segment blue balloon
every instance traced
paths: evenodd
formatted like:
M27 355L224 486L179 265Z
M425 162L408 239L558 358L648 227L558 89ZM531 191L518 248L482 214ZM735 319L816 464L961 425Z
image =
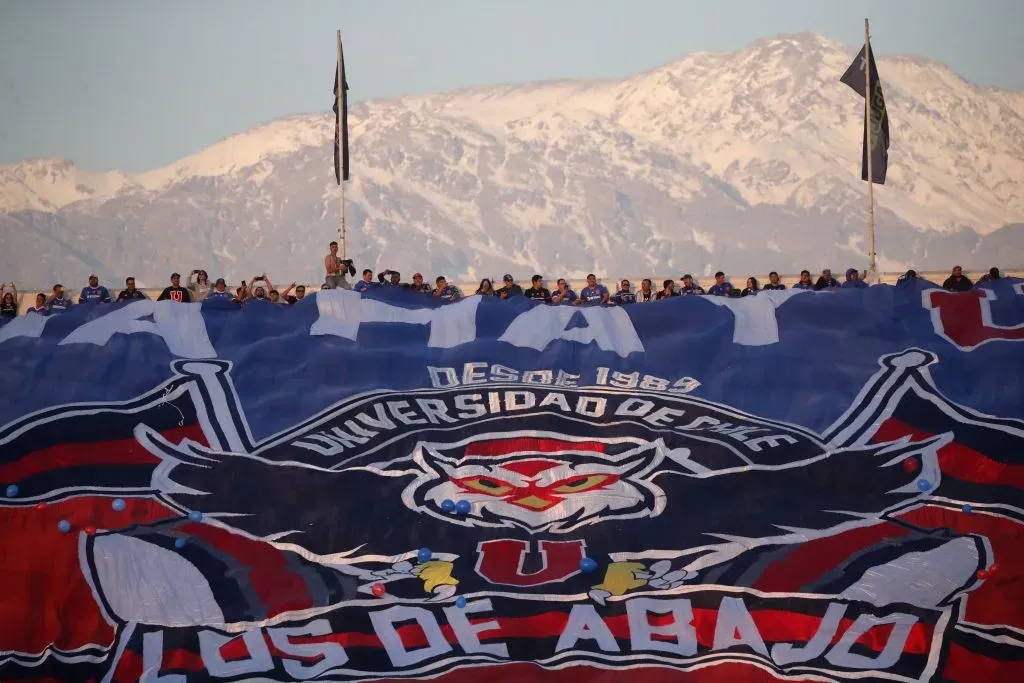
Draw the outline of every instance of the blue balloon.
M441 508L443 512L449 513L454 512L456 508L455 502L450 499L444 499L441 503Z
M461 609L465 608L467 604L467 599L463 596L459 596L455 603L457 607Z
M188 515L188 519L193 522L199 522L203 520L203 515L201 511L193 510Z
M175 547L179 549L183 548L186 544L186 539L182 537L178 537L175 541Z
M973 511L973 506L969 504L964 504L962 507L962 511L966 514L971 514Z
M431 550L425 547L418 550L417 556L418 562L423 563L430 561L432 554Z
M126 507L126 503L124 499L119 498L112 501L112 509L115 511L124 511Z
M11 498L16 498L19 494L19 488L16 484L11 484L6 487L6 497Z
M62 533L66 533L70 532L71 528L71 523L67 520L60 520L58 524L58 530Z
M921 479L917 481L917 486L920 491L925 491L929 490L932 486L931 482L926 479Z
M471 509L471 505L468 501L464 500L460 500L456 505L456 512L460 514L464 515L469 513Z
M579 565L582 572L587 573L591 573L597 569L597 563L593 558L585 557L581 559Z

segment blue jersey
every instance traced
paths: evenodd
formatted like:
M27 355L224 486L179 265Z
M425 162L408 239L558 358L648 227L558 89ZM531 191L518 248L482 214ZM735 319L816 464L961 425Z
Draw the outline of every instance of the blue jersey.
M698 284L695 283L690 285L683 285L680 291L680 295L688 296L691 295L705 295L705 290Z
M355 292L362 293L372 288L381 287L380 283L375 282L371 281L360 280L354 285L353 289Z
M728 296L733 289L733 286L728 282L723 282L725 283L713 285L707 292L709 295L720 296Z
M209 291L204 300L209 300L232 301L235 297L229 290L220 291L213 289Z
M95 302L110 303L111 299L107 289L103 285L95 287L88 286L81 289L79 303Z
M632 292L619 290L613 295L612 300L617 304L625 304L634 303L636 300L636 295Z
M808 290L814 290L814 286L811 282L805 283L798 282L792 285L793 289Z
M560 304L573 304L578 298L575 292L568 288L564 294L559 290L556 289L552 294L552 298L557 297L561 297L557 303Z
M68 297L60 297L52 300L49 304L49 309L54 312L64 311L70 308L74 304Z
M441 299L445 301L453 301L458 300L461 296L459 290L452 285L447 285L436 295Z
M597 284L594 288L588 287L583 288L579 297L588 303L600 302L608 296L608 289L602 284Z

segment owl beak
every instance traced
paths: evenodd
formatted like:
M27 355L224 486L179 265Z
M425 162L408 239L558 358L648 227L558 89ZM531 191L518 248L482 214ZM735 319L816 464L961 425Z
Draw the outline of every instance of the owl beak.
M517 506L536 511L541 511L546 510L558 504L560 500L545 499L532 494L528 494L517 498L507 499L506 502Z

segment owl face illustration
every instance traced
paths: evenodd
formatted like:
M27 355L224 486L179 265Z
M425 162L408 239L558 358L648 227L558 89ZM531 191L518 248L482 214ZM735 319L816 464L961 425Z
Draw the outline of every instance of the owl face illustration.
M465 500L471 503L471 512L460 521L476 526L515 527L533 531L567 532L599 521L659 514L665 496L647 477L658 470L668 451L661 441L647 442L636 439L594 440L568 440L562 435L545 436L508 434L490 434L467 443L447 444L421 444L412 458L425 472L405 490L406 501L427 512L441 509L445 500ZM672 452L675 458L685 459L685 453Z

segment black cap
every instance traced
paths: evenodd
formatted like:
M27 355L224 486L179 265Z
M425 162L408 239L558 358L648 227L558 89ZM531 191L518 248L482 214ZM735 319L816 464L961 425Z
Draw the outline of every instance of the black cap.
M224 278L218 278L215 282L215 286L217 285L224 284L226 287L226 282Z
M512 275L507 273L503 277L503 281L511 282L515 280L514 279Z
M171 274L170 278L172 279L176 277L180 278L180 274L176 272L175 272Z

